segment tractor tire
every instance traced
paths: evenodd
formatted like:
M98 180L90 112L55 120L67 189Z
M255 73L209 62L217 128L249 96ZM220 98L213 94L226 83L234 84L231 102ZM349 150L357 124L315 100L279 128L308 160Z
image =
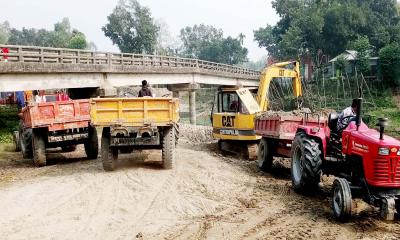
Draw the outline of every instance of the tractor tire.
M13 134L13 141L15 149L15 152L20 152L21 150L21 146L20 135L19 131L14 131Z
M61 147L62 148L62 152L66 153L73 152L77 149L77 145L70 145Z
M272 146L270 142L267 139L263 138L260 141L258 149L258 165L261 170L266 172L271 170L273 161L273 157Z
M342 222L344 222L348 220L351 216L352 202L352 196L350 186L347 180L342 178L336 178L334 181L332 192L333 196L332 201L332 208L333 214L335 218L336 219Z
M89 137L87 141L84 144L85 153L86 153L88 159L92 160L93 159L97 159L99 150L99 145L98 140L97 129L94 127L89 127Z
M175 129L174 127L164 128L162 143L162 167L165 169L171 169L174 167L175 155L175 148L176 142L175 133Z
M32 137L33 141L32 140L33 152L33 162L36 167L42 167L46 166L46 155L45 136L45 131L42 129L34 129L32 133Z
M321 150L320 150L319 145L315 140L310 138L304 133L300 132L296 136L293 142L292 149L291 174L292 184L295 191L303 193L315 190L318 186L322 172L321 168L322 166Z
M113 171L115 170L115 166L118 159L118 149L114 149L110 147L111 134L110 133L110 128L103 128L101 143L101 153L103 168L106 171Z

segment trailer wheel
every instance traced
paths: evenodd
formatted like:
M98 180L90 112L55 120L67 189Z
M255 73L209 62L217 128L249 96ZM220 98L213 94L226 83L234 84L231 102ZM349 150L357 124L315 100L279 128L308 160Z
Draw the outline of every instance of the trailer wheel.
M175 131L175 146L177 145L180 137L180 126L178 123L174 125Z
M258 164L259 168L263 171L267 171L271 170L273 161L273 155L271 145L267 139L263 138L260 141L258 149Z
M298 192L304 192L314 190L318 185L322 171L321 168L322 164L321 153L318 143L314 140L308 137L307 137L305 133L299 132L296 136L293 142L291 157L292 155L291 168L291 176L292 182L294 189Z
M97 129L94 127L89 127L89 136L88 140L84 143L85 152L87 156L88 159L97 159L98 154L99 150L99 145L98 140Z
M33 161L35 166L37 167L41 167L46 166L46 156L45 151L46 153L45 138L45 132L41 129L34 129L32 132L32 136L33 142L32 140L33 152Z
M175 135L175 128L173 127L168 127L170 128L165 128L164 131L162 143L162 165L164 169L171 169L174 167L175 155L175 140L176 142Z
M74 152L77 148L77 145L67 145L69 146L64 146L62 147L62 151L66 153L70 152Z
M20 135L19 131L14 131L13 134L13 139L15 150L16 152L20 152L21 150L21 146Z
M20 121L19 132L19 139L20 143L21 151L22 154L24 159L29 159L33 158L32 141L32 129L24 129L22 121Z
M106 171L114 171L115 169L115 164L118 158L118 149L114 149L110 147L111 134L110 133L110 128L103 128L101 143L101 152L103 168Z
M333 191L332 208L334 217L338 220L344 222L348 220L351 216L352 201L352 197L351 190L349 184L347 180L342 178L336 178L334 181L333 187Z

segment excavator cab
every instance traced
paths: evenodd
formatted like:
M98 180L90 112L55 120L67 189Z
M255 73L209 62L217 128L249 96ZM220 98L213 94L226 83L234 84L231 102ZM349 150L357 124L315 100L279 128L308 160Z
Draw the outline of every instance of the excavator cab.
M254 134L254 113L259 111L258 105L254 98L258 88L223 87L220 87L215 96L213 108L211 115L211 120L213 128L213 137L219 141L219 146L221 150L230 151L236 153L244 153L244 158L255 159L257 156L257 144L260 137ZM244 140L247 144L243 144Z

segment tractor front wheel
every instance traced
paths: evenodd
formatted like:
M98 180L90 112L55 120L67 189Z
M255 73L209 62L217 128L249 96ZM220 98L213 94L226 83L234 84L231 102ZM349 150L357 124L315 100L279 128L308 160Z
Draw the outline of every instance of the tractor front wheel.
M333 191L332 208L334 217L338 220L344 222L348 220L351 216L352 202L352 196L350 186L347 180L342 178L336 178L334 181L333 187Z
M110 146L111 136L110 132L110 128L103 128L101 143L101 153L103 168L106 171L114 171L115 169L115 165L118 158L118 149L112 148Z
M311 191L317 188L319 183L322 172L321 168L322 166L321 151L319 145L315 140L310 138L304 133L300 131L296 136L293 142L291 157L292 155L291 168L291 177L293 186L295 191L300 192L304 192Z
M35 166L37 167L41 167L46 166L46 156L45 151L46 153L45 138L45 131L42 129L33 129L32 135L33 157L33 161Z

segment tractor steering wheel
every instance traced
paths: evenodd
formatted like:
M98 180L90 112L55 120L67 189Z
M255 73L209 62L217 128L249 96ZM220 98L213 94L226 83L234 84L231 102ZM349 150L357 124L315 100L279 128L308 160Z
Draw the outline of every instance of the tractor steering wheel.
M357 120L356 119L356 117L354 116L349 116L342 118L340 121L340 125L343 126L342 128L338 129L338 132L342 132L345 128L346 129L350 122Z

